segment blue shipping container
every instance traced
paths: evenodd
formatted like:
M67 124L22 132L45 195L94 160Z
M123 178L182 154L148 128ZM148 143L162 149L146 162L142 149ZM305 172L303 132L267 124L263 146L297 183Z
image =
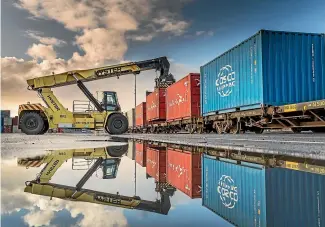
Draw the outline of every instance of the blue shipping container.
M240 165L231 162L217 160L204 155L202 169L202 201L203 205L225 219L237 226L242 227L311 227L325 227L325 175L321 175L287 169L277 168L264 168L263 166L244 162Z
M231 49L215 59L200 68L201 76L201 111L203 116L216 113L231 112L238 110L243 110L259 108L261 104L277 106L288 104L325 99L325 34L320 34L298 33L261 30L255 35Z

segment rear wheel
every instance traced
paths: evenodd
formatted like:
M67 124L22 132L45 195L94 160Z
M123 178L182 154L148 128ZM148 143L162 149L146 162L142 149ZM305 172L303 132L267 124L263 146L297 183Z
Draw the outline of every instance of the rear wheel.
M20 127L23 133L28 134L26 135L31 135L44 134L43 132L45 124L44 126L45 121L44 120L40 114L36 112L26 112L28 113L24 113L21 117L20 123Z
M111 134L121 134L125 133L128 129L128 122L127 118L123 115L119 113L116 113L109 116L106 126L106 131L107 131Z
M128 148L128 144L124 145L113 146L107 147L107 151L110 156L113 157L121 157L127 152Z

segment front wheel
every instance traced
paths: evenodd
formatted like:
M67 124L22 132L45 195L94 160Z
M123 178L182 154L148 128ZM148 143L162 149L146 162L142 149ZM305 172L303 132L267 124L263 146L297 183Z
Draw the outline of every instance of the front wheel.
M36 112L29 112L25 113L21 116L20 125L22 132L28 135L33 135L42 134L44 127L44 120L40 114Z
M119 113L115 113L115 114L110 115L107 121L106 128L105 128L107 132L108 132L111 134L121 134L125 133L128 129L128 122L127 118L123 115Z

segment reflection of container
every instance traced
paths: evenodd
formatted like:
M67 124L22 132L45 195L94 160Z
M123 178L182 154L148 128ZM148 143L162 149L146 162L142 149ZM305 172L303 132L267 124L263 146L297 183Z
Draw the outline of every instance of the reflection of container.
M168 148L167 153L167 182L169 183L187 195L191 198L201 198L201 153L194 153Z
M201 67L201 109L204 116L220 111L225 112L232 112L238 110L244 110L260 108L260 104L277 106L282 105L324 99L325 75L324 67L325 57L325 38L324 34L316 34L270 31L261 30L257 34L253 36Z
M148 147L147 150L146 169L146 173L153 177L155 180L161 183L165 183L166 181L166 148L164 147Z
M243 162L239 165L235 164L236 162L228 160L219 161L204 155L202 169L202 204L206 207L237 226L248 227L255 226L266 227L270 226L275 227L289 226L314 227L324 226L325 220L325 175L321 175L281 168L265 168L260 165Z
M156 88L152 93L147 96L146 97L146 117L148 122L153 121L161 121L166 119L166 110L165 93L166 89L164 88Z
M12 133L12 125L4 125L4 133Z
M135 148L136 150L136 155L135 153L136 159L136 161L140 166L145 167L146 167L146 144L144 143L136 142Z
M200 74L196 73L191 73L185 77L170 86L166 90L166 117L167 121L186 119L193 117L200 117Z
M136 105L135 115L135 119L136 117L135 122L136 126L140 127L144 127L146 124L146 102L143 102L137 106Z
M4 119L4 125L7 126L11 126L12 124L12 118L8 117L10 118L6 117Z
M18 125L13 125L12 128L12 132L15 133L21 133L21 131L18 127Z

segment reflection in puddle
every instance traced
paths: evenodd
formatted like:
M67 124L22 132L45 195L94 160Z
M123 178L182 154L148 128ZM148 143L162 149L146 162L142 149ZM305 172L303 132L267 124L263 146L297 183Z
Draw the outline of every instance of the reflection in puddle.
M96 204L106 210L115 208L109 212L122 211L125 221L123 226L154 226L194 226L228 226L232 225L246 227L257 226L264 227L273 226L277 227L288 226L325 227L325 165L323 161L254 153L247 153L229 150L219 150L203 147L194 147L175 144L169 144L128 140L120 141L124 145L85 149L52 150L41 156L18 158L17 165L29 168L20 174L28 177L26 185L20 184L20 193L24 187L24 195L36 195L40 200L43 196L71 202L78 208L85 206L84 221L91 216L102 215L98 209L91 210L89 204ZM118 224L93 222L93 226L113 226ZM25 172L37 169L38 173L34 178ZM64 180L57 184L58 175ZM53 199L49 204L56 204L58 200ZM80 221L78 225L83 226L89 226ZM134 193L131 188L134 182ZM135 173L129 175L131 169ZM51 225L47 221L44 225Z

